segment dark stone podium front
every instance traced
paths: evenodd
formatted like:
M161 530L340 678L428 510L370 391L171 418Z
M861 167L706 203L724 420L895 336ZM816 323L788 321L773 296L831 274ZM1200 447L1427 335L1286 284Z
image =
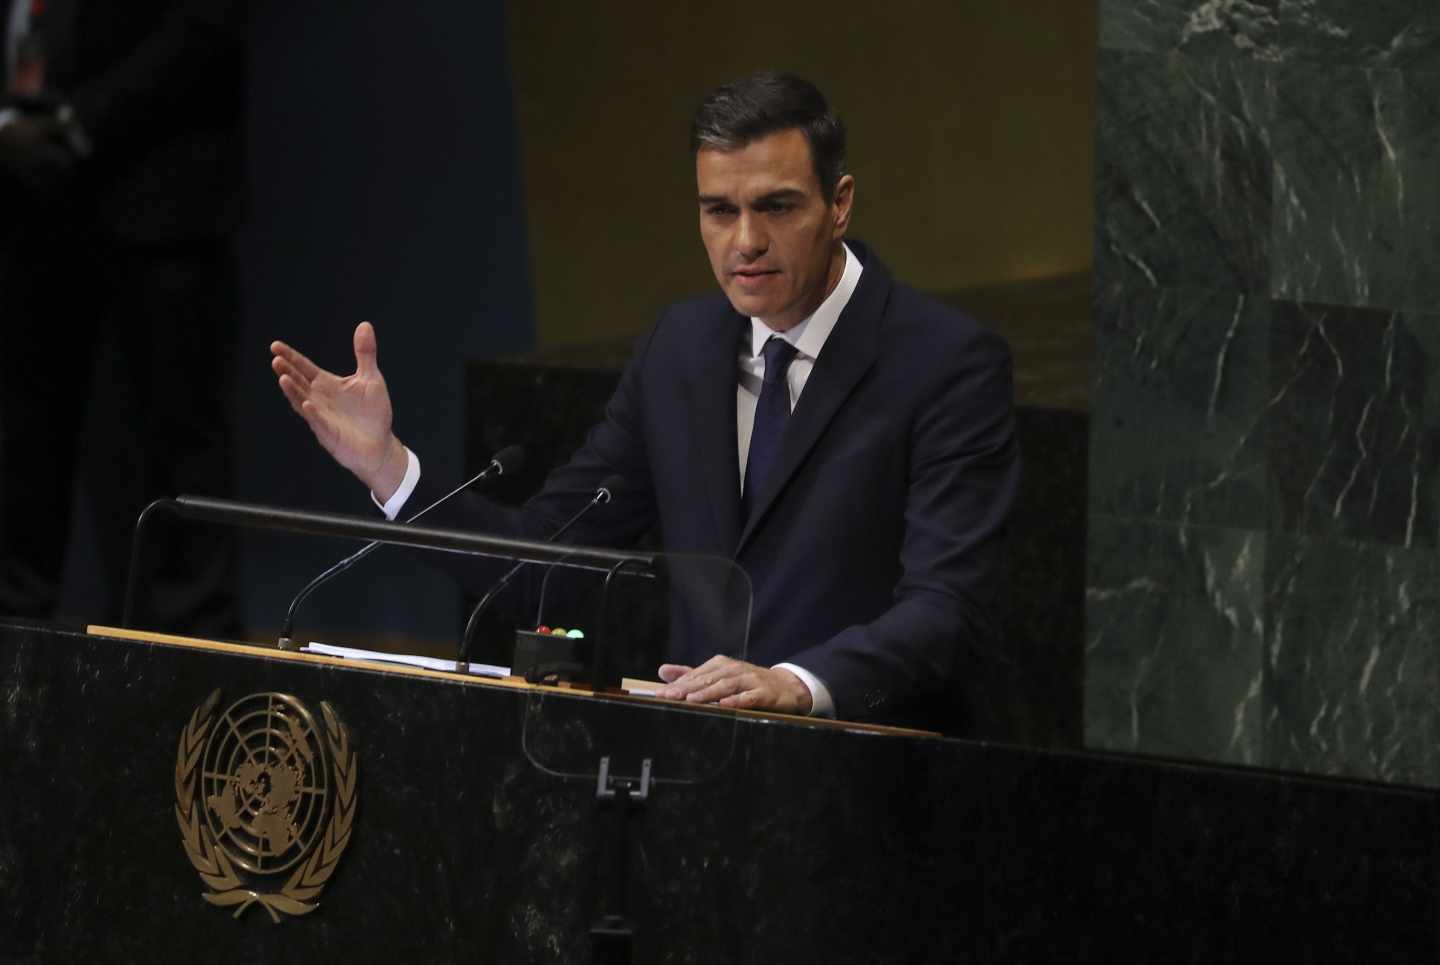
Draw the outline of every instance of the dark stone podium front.
M635 962L1421 962L1437 960L1437 816L1434 792L1130 758L1044 752L929 737L860 732L788 719L708 713L643 702L576 696L244 649L132 641L21 627L0 627L0 962L585 962L599 960L590 927L611 903L623 856L626 912L636 924ZM212 906L177 826L177 748L216 688L221 708L247 695L281 693L319 711L328 702L347 730L357 774L348 842L309 915ZM649 757L657 783L630 813L619 853L615 805L597 802L596 781L551 773L608 754L625 777Z

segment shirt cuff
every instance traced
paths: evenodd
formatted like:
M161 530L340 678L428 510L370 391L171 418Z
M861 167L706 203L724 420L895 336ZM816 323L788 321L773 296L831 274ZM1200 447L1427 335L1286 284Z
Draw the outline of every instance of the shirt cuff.
M372 501L380 508L386 519L393 521L413 493L420 479L420 465L418 457L406 446L407 466L405 474L400 484L388 501L382 504L372 491L371 495Z
M812 704L808 716L835 719L835 712L832 697L823 681L806 669L791 663L780 663L771 668L787 670L800 679L810 693Z

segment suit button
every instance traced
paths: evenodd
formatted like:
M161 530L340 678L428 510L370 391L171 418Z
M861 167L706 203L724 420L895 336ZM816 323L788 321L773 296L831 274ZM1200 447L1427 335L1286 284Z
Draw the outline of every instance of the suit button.
M883 694L877 691L872 691L867 694L865 698L865 704L868 710L874 711L882 706L885 702L885 698Z

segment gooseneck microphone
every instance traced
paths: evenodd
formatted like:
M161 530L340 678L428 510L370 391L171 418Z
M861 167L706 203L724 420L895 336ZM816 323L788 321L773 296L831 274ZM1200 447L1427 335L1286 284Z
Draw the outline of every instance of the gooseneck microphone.
M472 610L466 624L456 662L456 673L469 673L468 655L478 626L478 618L493 600L528 562L523 560L516 563L491 586ZM553 532L544 542L555 542L582 518L597 506L609 503L615 494L624 488L624 478L618 474L612 474L604 479L587 504Z
M363 545L358 551L344 558L314 578L299 591L290 603L278 640L278 647L283 650L298 650L292 639L294 620L302 603L320 586L344 572L382 545L378 540ZM517 445L511 445L497 452L482 471L408 518L405 522L410 524L471 486L517 472L524 465L524 449Z

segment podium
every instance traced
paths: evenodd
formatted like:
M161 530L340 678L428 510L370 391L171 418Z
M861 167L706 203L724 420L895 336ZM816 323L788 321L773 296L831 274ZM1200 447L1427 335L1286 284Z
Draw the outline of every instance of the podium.
M836 723L718 711L179 638L130 639L0 624L0 962L413 962L877 962L1434 961L1437 953L1437 794L1424 790L1095 754L1045 752ZM230 861L230 882L214 851L245 841L230 829L234 808L251 816L263 843L250 864L280 865L303 837L313 848L278 873L253 874ZM275 743L245 766L244 736L259 731ZM325 806L272 807L326 791ZM605 923L631 925L633 937L605 935ZM565 773L590 759L595 774Z

